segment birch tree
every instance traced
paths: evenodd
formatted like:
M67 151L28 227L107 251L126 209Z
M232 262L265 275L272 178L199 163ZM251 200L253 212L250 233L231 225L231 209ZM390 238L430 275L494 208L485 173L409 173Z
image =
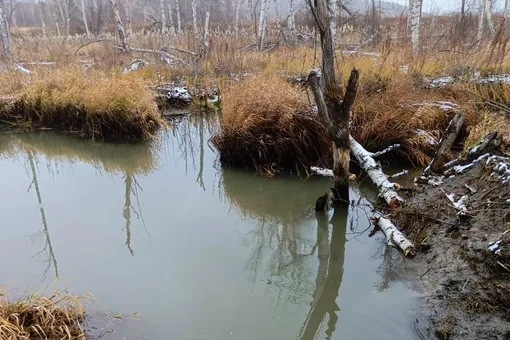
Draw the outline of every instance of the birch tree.
M337 42L337 22L339 15L340 11L336 0L327 0L327 4L330 17L330 27L332 38L334 51L336 50ZM336 53L335 55L335 60L336 58Z
M209 52L209 27L210 15L210 11L207 11L206 14L204 29L204 37L203 56L204 58L208 56Z
M43 2L39 2L37 5L37 6L39 10L39 14L41 22L41 27L43 38L43 39L47 39L46 20L45 21L44 8L44 4Z
M70 16L75 6L73 0L54 0L54 4L55 6L60 20L64 26L64 34L65 38L67 38L69 34L70 26Z
M131 7L129 1L130 0L124 0L123 5L124 3L124 10L126 21L126 37L129 38L132 34L131 14Z
M129 46L125 32L124 25L123 25L118 6L116 0L110 0L115 21L117 34L120 41L120 48L124 51L129 51Z
M161 25L161 30L162 34L165 34L167 32L167 28L165 12L165 0L160 0L160 7Z
M265 33L267 22L267 15L269 4L269 0L262 0L260 14L259 18L258 37L258 47L259 51L262 50L264 42L265 37Z
M198 39L198 31L197 12L197 2L196 0L192 0L191 3L192 10L193 28L193 32L196 39Z
M87 38L88 37L90 37L90 33L87 21L86 14L85 4L85 0L81 0L81 5L82 19L85 29Z
M168 5L168 21L170 29L170 33L172 33L172 35L175 31L175 28L173 18L173 10L172 6L171 1L168 0L167 7Z
M411 0L410 3L411 6L410 11L410 17L411 39L413 54L415 56L419 53L420 45L421 11L422 13L422 0Z
M181 33L182 29L181 24L181 15L180 0L175 0L176 7L176 11L177 27L177 33Z
M295 13L295 7L294 0L289 0L289 12L288 27L293 38L296 34Z
M235 38L238 39L239 35L239 27L240 9L242 1L243 0L238 0L236 1L235 18L234 28L235 34Z
M493 23L492 12L492 4L491 0L484 0L484 13L486 18L487 26L491 34L491 35L495 33L494 22Z
M4 0L0 0L0 33L2 40L4 52L7 59L8 60L10 60L11 54L10 34L9 34L5 10Z
M338 83L335 70L335 59L330 17L327 0L306 0L313 14L319 32L322 52L322 69L312 71L309 76L309 82L317 104L319 117L327 130L329 137L333 143L333 197L336 201L349 202L349 188L348 184L350 157L350 149L349 128L350 110L356 97L359 74L355 68L352 71L342 99L342 86Z

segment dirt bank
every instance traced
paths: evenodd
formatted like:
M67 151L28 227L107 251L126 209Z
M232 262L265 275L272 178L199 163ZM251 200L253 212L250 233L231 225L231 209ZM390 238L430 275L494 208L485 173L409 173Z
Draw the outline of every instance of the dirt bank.
M455 173L449 177L438 179L440 183L420 185L416 191L408 197L406 207L395 216L397 223L415 243L424 245L413 262L423 273L418 280L418 285L426 294L425 303L431 326L427 331L429 338L448 339L510 339L510 185L510 159L506 153L499 151L477 157L475 162L467 160L446 172Z

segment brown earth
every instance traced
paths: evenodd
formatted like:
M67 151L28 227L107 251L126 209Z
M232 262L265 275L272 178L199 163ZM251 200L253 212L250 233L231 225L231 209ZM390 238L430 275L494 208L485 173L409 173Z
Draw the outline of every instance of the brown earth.
M407 198L407 205L394 217L397 223L420 250L412 265L423 270L416 283L426 296L424 301L430 323L426 332L430 338L445 339L510 339L510 230L510 185L506 182L505 171L510 168L510 159L504 160L500 158L487 164L485 159L463 173L447 178L438 186L426 185L421 186ZM467 212L459 215L459 211L446 196L453 193L455 197L453 201L467 195ZM490 243L501 240L500 250L497 254L489 249Z

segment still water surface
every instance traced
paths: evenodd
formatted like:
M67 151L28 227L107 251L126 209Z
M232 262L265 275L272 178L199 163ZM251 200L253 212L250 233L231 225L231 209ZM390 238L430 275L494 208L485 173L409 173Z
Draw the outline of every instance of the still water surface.
M162 133L158 143L137 145L96 144L48 132L0 135L0 170L2 234L0 282L14 294L63 288L74 294L92 293L98 300L90 306L92 336L108 339L417 339L413 324L419 296L408 288L401 270L401 257L397 252L386 247L381 236L368 237L369 202L359 194L372 195L369 189L352 188L352 198L362 204L317 217L313 210L315 199L330 188L330 180L318 178L303 180L289 177L263 178L250 172L222 169L207 141L217 128L215 117L192 116L176 123L175 127Z

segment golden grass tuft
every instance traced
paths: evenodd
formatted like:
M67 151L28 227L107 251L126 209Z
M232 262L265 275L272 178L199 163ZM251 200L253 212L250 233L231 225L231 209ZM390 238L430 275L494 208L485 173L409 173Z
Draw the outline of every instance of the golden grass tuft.
M0 110L0 120L16 124L30 123L33 128L50 128L61 131L78 133L82 137L98 140L132 141L148 139L154 136L158 128L164 124L154 100L154 93L141 81L135 81L121 75L110 74L92 71L85 75L81 68L71 67L51 71L34 73L30 82L18 87L14 93L8 93L12 97L3 100Z
M290 84L285 80L276 76L257 76L223 90L223 106L221 118L221 133L213 138L214 145L220 150L222 163L228 166L244 168L253 168L262 173L270 175L282 170L286 170L299 172L313 165L326 165L330 154L330 147L325 129L318 121L315 114L310 112L310 104L304 91Z
M91 296L87 295L79 297L58 292L49 297L34 295L29 296L17 301L10 301L4 293L0 294L0 339L5 340L35 339L56 340L86 340L85 332L82 327L82 323L85 319L85 309L82 304L82 301L90 300Z

